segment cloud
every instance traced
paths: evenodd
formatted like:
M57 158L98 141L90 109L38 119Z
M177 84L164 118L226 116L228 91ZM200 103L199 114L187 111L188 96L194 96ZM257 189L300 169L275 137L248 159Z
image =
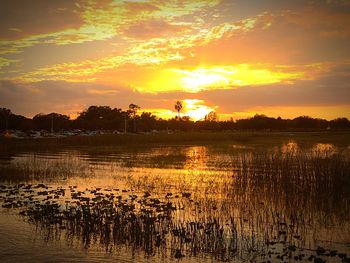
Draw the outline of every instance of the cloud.
M349 66L345 65L343 71L340 68L324 74L318 78L311 80L298 80L292 85L279 84L258 86L254 87L239 88L234 90L220 90L204 91L197 94L198 98L216 105L220 105L220 108L223 113L238 111L244 111L256 107L269 108L276 107L287 107L292 108L312 106L313 107L326 107L330 106L334 107L338 105L350 105L348 98L350 97L350 90L349 77L348 73L342 72Z
M163 20L147 20L143 21L138 21L135 23L128 25L122 32L123 35L127 37L139 39L147 39L165 36L166 35L179 33L189 28L189 26L182 24L175 24L169 23Z
M4 58L0 57L0 70L1 70L4 68L8 67L12 64L14 64L18 62L19 62L19 60L11 59ZM0 72L1 74L2 72L0 71Z
M118 35L118 33L132 24L137 24L137 21L157 20L161 20L165 17L171 19L190 14L200 9L214 6L218 1L208 1L204 0L192 1L152 1L148 4L134 3L130 3L122 1L83 1L79 0L73 1L68 0L56 2L40 0L34 5L26 1L17 1L6 4L6 8L2 10L4 17L1 24L0 33L4 40L0 44L0 54L8 54L22 52L25 48L40 44L47 43L55 45L66 45L83 43L87 41L107 40ZM134 11L134 15L130 15L131 9L134 5L139 9Z
M336 67L332 72L325 73L320 79L310 80L298 80L293 85L277 84L271 85L240 87L232 90L213 90L201 91L195 95L182 91L153 94L144 94L130 90L127 86L103 85L92 83L71 83L63 81L45 81L34 83L18 83L11 81L0 81L0 105L12 109L15 113L30 116L40 112L46 113L54 111L68 114L73 117L89 105L109 105L113 107L121 107L125 109L131 102L140 105L142 109L153 112L162 117L174 117L174 104L176 100L190 101L183 113L194 110L193 116L198 116L202 112L205 116L208 111L215 110L226 119L232 116L236 118L251 116L258 113L274 116L290 117L301 115L311 115L315 117L321 117L334 118L340 116L350 117L349 113L350 105L348 99L350 95L350 88L348 80L348 66Z
M141 14L142 15L154 12L155 11L159 11L160 9L161 8L157 7L156 3L138 2L126 2L125 4L126 14L129 16L137 16Z
M0 44L0 54L9 54L22 52L29 47L41 44L65 45L81 43L88 41L108 39L116 34L116 24L121 20L119 8L108 9L108 3L95 3L95 1L52 1L38 0L35 4L25 1L13 1L4 12L7 12L6 18L9 24L5 24L3 30L11 32L12 36L15 32L15 38L7 38L7 33L3 31L1 35L4 39ZM8 28L14 28L19 30L8 30Z
M0 25L0 40L11 40L23 38L35 34L43 34L63 30L67 28L77 28L81 26L83 22L79 15L80 8L76 5L78 1L70 1L68 0L58 1L36 0L35 3L30 1L12 0L2 4L0 11L1 22Z
M255 19L246 19L230 24L225 24L214 27L210 29L203 29L198 32L188 33L181 35L168 36L165 38L156 38L132 44L128 50L122 55L117 56L113 55L93 60L87 60L79 62L57 64L37 69L18 77L23 81L32 82L46 80L62 80L74 82L84 79L87 81L96 81L95 74L117 68L125 64L144 65L155 65L164 64L169 62L183 60L186 56L190 56L191 52L185 51L191 48L206 45L211 42L222 38L226 33L232 35L233 33L248 32L254 28L256 21ZM164 26L168 28L169 24L161 22L160 27ZM155 28L150 31L156 30L158 35L164 32ZM174 29L164 28L165 31ZM160 23L158 20L152 22ZM25 41L20 44L25 45ZM29 47L31 43L27 43Z
M191 69L180 69L172 68L159 71L152 76L151 79L138 79L137 82L133 81L133 87L140 92L145 93L159 93L179 91L183 91L191 93L197 93L204 90L227 89L231 89L244 86L249 86L270 84L283 82L286 83L291 82L304 76L304 72L291 71L278 69L274 69L266 65L257 65L240 64L230 66L224 65L210 66Z
M348 43L349 41L350 24L349 15L340 14L329 11L312 11L308 9L302 9L297 12L283 11L277 11L273 13L263 13L251 19L254 26L247 31L241 25L240 29L235 29L234 25L239 26L238 22L234 24L222 24L215 27L215 32L219 33L212 36L218 36L213 38L204 45L197 46L191 49L194 56L191 63L206 63L227 64L233 61L236 63L260 63L265 62L279 64L308 64L320 62L340 60L348 57L350 50ZM326 36L326 34L331 35L331 37Z

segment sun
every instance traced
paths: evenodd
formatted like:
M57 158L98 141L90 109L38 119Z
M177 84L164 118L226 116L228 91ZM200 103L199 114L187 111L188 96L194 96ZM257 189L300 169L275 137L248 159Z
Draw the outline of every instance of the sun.
M182 101L184 105L184 110L183 115L185 116L189 116L192 120L196 121L204 119L204 117L212 111L216 110L206 105L203 105L204 101L203 100L193 99L186 99Z

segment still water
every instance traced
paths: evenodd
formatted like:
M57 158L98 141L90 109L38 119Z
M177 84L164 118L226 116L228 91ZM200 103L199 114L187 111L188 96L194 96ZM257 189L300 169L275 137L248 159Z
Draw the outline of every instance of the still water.
M162 222L157 221L158 235L146 240L151 244L137 243L132 239L111 237L90 231L88 240L78 231L72 231L66 226L54 227L19 213L30 204L12 208L0 207L0 257L2 262L171 262L180 260L184 262L243 261L265 261L278 262L298 260L311 261L317 257L332 262L341 262L344 253L350 254L350 234L349 163L350 149L348 145L337 145L322 143L303 145L291 140L274 145L239 144L150 146L128 147L67 147L63 149L29 150L1 154L1 204L18 201L27 204L26 199L39 203L50 202L54 199L62 206L69 204L80 206L79 200L91 199L102 200L107 196L111 201L115 197L132 203L136 210L141 210L146 200L157 201L171 206ZM320 248L325 249L324 253L318 254ZM335 250L337 255L326 255ZM56 191L65 194L55 196ZM140 232L145 232L142 225ZM157 237L162 245L157 244Z

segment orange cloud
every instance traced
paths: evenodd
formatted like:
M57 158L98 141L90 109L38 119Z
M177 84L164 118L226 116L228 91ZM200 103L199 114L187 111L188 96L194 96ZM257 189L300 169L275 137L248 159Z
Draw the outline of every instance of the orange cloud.
M84 23L79 14L81 10L77 4L79 1L69 1L65 0L61 1L54 1L38 0L33 3L29 1L8 1L2 4L0 11L1 22L0 25L0 40L12 40L19 39L33 35L44 34L64 30L68 28L78 28Z
M3 68L10 66L12 64L19 62L19 60L9 59L0 57L0 70ZM1 74L1 71L0 72Z
M219 2L215 0L211 1L203 0L194 1L186 0L180 3L163 1L151 1L148 3L139 3L103 1L103 2L95 0L89 1L75 2L69 1L70 5L66 6L60 2L63 7L57 6L50 2L41 0L42 5L32 5L28 3L28 9L31 15L36 16L23 23L30 28L24 31L22 26L16 24L11 14L6 8L2 17L8 18L10 24L2 23L4 32L0 32L2 36L6 36L6 32L13 34L17 34L18 39L14 40L8 39L0 43L0 54L5 54L22 52L24 48L44 43L46 44L63 45L83 43L87 41L97 41L106 40L116 36L125 29L129 28L131 34L137 35L131 25L137 25L138 21L155 21L167 19L170 26L170 20L181 16L188 15L198 10L214 6ZM22 12L27 9L14 3L9 9L13 11L18 10ZM78 17L78 22L70 21L69 14L66 19L62 19L70 12ZM24 19L31 16L26 15L16 14L15 18ZM133 6L137 6L138 10L134 10L134 15L130 15L130 11ZM46 26L51 24L51 19L53 24L52 28L45 29ZM37 6L37 12L31 12L34 6ZM32 24L33 21L39 21L38 24ZM174 29L177 23L171 23ZM47 17L43 16L47 10Z
M180 24L169 23L163 20L157 20L153 20L137 21L138 22L128 25L122 32L123 36L140 39L147 39L159 37L170 34L176 34L190 28L186 25Z
M126 2L125 4L126 14L129 16L137 16L141 14L145 14L155 12L153 11L158 11L161 9L152 3L142 2Z

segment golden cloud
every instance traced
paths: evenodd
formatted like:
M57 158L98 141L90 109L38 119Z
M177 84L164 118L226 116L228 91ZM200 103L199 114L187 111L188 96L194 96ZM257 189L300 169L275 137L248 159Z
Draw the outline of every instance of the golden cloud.
M82 11L76 4L80 0L69 0L55 1L37 0L34 5L31 1L8 1L2 4L0 11L1 22L0 25L0 40L19 40L33 35L37 35L60 31L70 28L79 28L83 23L83 21L78 14Z
M159 20L153 19L155 20L136 21L138 22L132 24L125 28L122 32L123 36L139 39L146 39L157 38L165 36L169 37L169 34L174 34L182 33L186 30L190 28L189 25L184 24L180 23L170 23L163 20Z
M3 67L7 67L14 63L16 63L20 60L10 59L0 57L0 69L5 68Z
M231 89L235 87L263 85L284 82L290 82L303 77L304 73L299 71L291 72L279 70L267 66L257 65L240 64L233 66L219 66L201 67L193 69L175 69L175 68L160 70L158 74L148 81L142 79L139 84L134 85L134 87L137 91L145 93L155 93L168 92L183 91L192 93L196 93L204 90L223 89Z
M180 3L176 1L150 1L147 3L133 3L121 1L108 1L102 2L95 0L81 2L77 1L75 7L78 9L73 12L75 16L79 11L79 25L71 23L62 23L63 19L55 19L62 24L54 26L48 33L48 29L38 33L36 29L41 26L37 25L32 28L28 28L25 35L18 39L14 40L5 40L0 42L0 54L16 53L22 52L24 48L44 43L46 44L63 45L83 43L87 41L97 41L109 39L117 35L122 31L139 21L156 20L170 20L178 17L190 14L198 10L216 5L219 1L208 1L204 0L194 1L187 0ZM21 28L8 26L7 31L18 33L22 32ZM138 8L133 10L134 14L130 15L131 9L136 6ZM61 12L67 9L56 9ZM40 27L45 28L45 23ZM49 6L45 6L48 8L56 8ZM12 16L10 22L14 22ZM17 8L22 9L19 5Z
M175 35L164 38L152 38L147 41L133 42L128 49L123 55L115 56L108 56L100 59L92 60L88 60L76 63L63 63L41 68L25 74L17 78L23 81L30 82L45 80L63 80L71 82L82 81L88 80L92 81L96 80L95 74L109 70L116 69L122 65L128 64L141 65L158 65L173 61L178 61L193 55L189 48L205 45L215 40L222 38L225 34L229 34L246 32L253 29L257 19L246 19L230 24L226 23L216 26L210 29L204 29L197 31L190 30L186 24L186 28L190 31L183 35ZM74 34L75 30L68 30L64 32L60 32L50 35L51 39L46 41L49 43L55 43L61 45L71 43L77 43L85 41L92 37L95 39L102 39L109 35L111 36L115 33L101 30L101 32L95 30L86 25L79 29L81 34ZM13 48L12 52L16 52L16 48L24 48L41 41L35 38L29 38L19 43ZM92 19L91 24L95 19L92 14L88 16ZM102 14L97 17L105 17ZM96 25L100 25L97 20ZM94 34L89 34L90 31Z

